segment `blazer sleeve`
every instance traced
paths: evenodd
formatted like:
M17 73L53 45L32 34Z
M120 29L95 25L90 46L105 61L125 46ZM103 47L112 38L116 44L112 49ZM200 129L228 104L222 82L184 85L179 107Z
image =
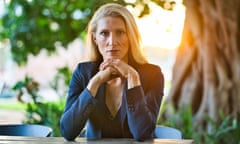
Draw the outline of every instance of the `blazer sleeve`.
M140 71L141 80L141 86L138 86L131 89L127 90L126 94L127 106L127 119L130 131L132 134L135 140L141 141L142 140L152 138L153 132L155 128L156 124L162 97L163 95L164 84L164 80L163 75L160 68L157 66L155 66L151 68L145 68L145 70L144 71Z
M78 136L85 125L87 120L97 104L97 100L94 98L86 87L87 81L88 83L88 78L84 77L82 73L82 71L86 71L92 68L85 68L87 67L82 68L80 64L77 69L74 72L69 86L69 90L66 105L64 111L60 120L60 129L62 136L68 140L73 140Z

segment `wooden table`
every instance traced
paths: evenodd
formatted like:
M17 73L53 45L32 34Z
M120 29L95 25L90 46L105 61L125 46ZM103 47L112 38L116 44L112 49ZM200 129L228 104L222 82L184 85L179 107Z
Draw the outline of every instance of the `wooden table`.
M3 144L72 144L83 143L94 144L98 143L103 144L136 144L140 143L147 144L151 144L155 143L162 144L194 144L194 141L192 140L183 139L183 140L164 139L156 139L148 140L143 142L139 142L135 141L132 139L94 139L90 140L85 138L78 138L73 142L67 141L62 137L48 137L44 138L36 137L29 137L11 136L0 136L0 143Z

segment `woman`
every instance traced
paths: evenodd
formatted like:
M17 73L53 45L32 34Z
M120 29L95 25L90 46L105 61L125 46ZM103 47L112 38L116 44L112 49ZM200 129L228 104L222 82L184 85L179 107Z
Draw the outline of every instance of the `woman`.
M162 72L158 66L148 63L141 51L140 44L141 37L133 16L129 12L126 8L120 5L111 3L104 5L98 9L89 23L87 35L88 46L90 49L90 61L81 63L77 67L73 74L72 79L70 83L68 96L66 106L60 121L60 127L62 135L68 140L74 140L80 133L86 125L85 137L90 138L133 138L136 140L143 140L152 138L155 127L163 93L163 84L164 82Z

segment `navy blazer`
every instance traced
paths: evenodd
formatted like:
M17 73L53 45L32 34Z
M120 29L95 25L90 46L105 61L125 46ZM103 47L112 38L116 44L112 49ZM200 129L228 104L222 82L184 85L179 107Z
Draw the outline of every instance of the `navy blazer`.
M124 115L121 119L121 124L124 138L133 138L136 140L141 140L148 139L153 137L153 132L155 128L163 94L164 84L164 79L160 67L152 64L146 64L142 65L138 65L134 67L138 72L140 76L141 85L127 90L127 80L125 80L122 102L121 111L121 115ZM69 90L66 105L60 121L60 129L62 136L69 140L73 140L77 137L85 126L86 124L86 138L102 138L101 133L102 123L106 117L104 110L105 101L104 98L105 84L102 84L99 88L95 98L93 97L87 88L86 88L90 79L98 72L99 64L100 63L92 62L79 63L73 74L69 87Z

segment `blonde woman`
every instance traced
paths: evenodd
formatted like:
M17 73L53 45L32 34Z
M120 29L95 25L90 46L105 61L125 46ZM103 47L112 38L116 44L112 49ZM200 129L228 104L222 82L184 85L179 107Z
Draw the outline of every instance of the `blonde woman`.
M90 60L87 62L79 63L73 74L69 89L66 105L60 121L60 127L62 135L68 140L74 140L81 132L86 125L85 138L133 138L138 141L153 138L153 134L155 127L163 93L164 85L164 79L161 70L158 66L148 63L141 50L141 37L134 18L126 8L118 4L110 3L102 6L97 10L88 25L87 40L87 45L90 51Z

